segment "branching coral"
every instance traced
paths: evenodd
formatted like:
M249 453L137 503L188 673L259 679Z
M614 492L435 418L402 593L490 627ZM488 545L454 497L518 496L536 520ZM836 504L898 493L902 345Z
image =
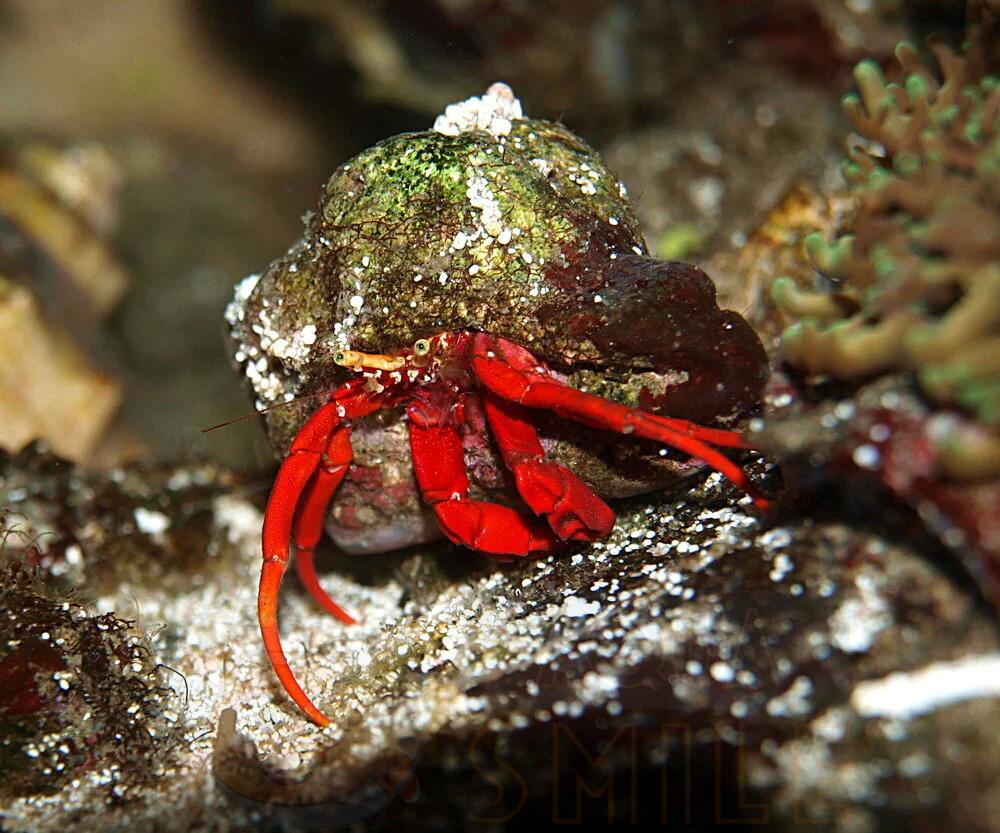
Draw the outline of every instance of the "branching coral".
M980 424L976 442L943 442L941 463L951 475L1000 473L1000 102L1000 78L984 72L976 48L961 57L942 45L932 47L943 77L940 81L921 63L913 47L902 43L895 52L905 77L902 83L888 83L875 62L863 61L854 72L859 93L846 96L843 107L863 140L853 145L844 171L856 203L853 231L828 243L819 233L806 238L805 245L824 282L822 288L804 289L785 277L774 282L773 299L793 322L782 335L783 356L788 363L807 372L854 379L900 369L913 371L924 393L938 404L968 411Z

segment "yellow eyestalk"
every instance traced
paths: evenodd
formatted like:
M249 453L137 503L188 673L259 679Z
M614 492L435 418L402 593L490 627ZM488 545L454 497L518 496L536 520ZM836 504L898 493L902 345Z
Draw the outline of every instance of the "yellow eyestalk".
M404 366L406 360L401 357L384 354L372 354L349 350L338 350L334 356L335 363L342 366L358 370L363 369L369 369L387 371L397 370Z

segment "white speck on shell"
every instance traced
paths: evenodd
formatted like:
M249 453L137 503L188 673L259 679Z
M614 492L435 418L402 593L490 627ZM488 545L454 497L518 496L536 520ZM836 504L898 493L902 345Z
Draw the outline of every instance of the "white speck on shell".
M829 619L830 638L833 645L842 651L849 653L862 653L870 649L877 634L892 624L892 617L887 600L880 594L872 577L862 573L854 579L859 596L845 600Z
M154 536L162 535L170 526L170 520L168 516L161 512L153 510L149 510L143 507L137 507L133 513L136 524L140 532Z
M576 596L570 596L565 601L563 606L564 612L567 617L574 618L592 615L596 614L600 609L600 603L597 601L588 601Z
M543 158L532 158L529 162L533 167L537 169L542 176L548 178L553 170L553 165L547 160Z
M499 238L506 235L508 243L510 239L510 231L503 228L501 209L488 181L480 175L473 175L468 178L466 194L472 207L478 209L481 213L481 222L486 234L490 236Z
M732 682L735 678L735 670L728 664L721 661L717 661L710 666L709 671L712 678L719 682Z
M813 693L814 689L812 681L806 676L798 676L786 691L769 701L766 706L766 710L769 715L777 717L786 716L800 716L808 714L812 708L809 698Z

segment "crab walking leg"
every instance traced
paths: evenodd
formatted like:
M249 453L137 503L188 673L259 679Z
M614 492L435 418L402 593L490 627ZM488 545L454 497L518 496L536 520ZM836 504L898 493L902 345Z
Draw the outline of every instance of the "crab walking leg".
M472 369L483 386L498 396L526 407L551 410L561 416L593 427L651 439L685 452L703 461L753 497L755 504L766 509L770 503L760 495L747 476L736 464L695 436L669 428L664 419L575 389L539 372L533 368L525 370L516 368L499 357L501 351L477 349L471 359Z
M353 458L348 427L343 426L333 431L317 470L310 481L302 498L301 507L294 522L295 564L299 579L319 605L345 624L356 624L356 620L333 601L319 583L314 564L314 551L322 535L324 521L331 499L345 476Z
M528 420L526 409L487 391L482 397L486 417L505 463L514 476L519 494L536 514L544 516L559 539L593 541L606 537L615 524L615 513L576 475L560 464L546 460L537 433Z
M432 507L442 531L453 543L488 554L523 556L533 552L547 552L558 548L563 544L548 527L508 507L486 502L468 500L467 495L469 486L461 440L457 427L446 414L436 414L423 407L424 403L414 403L408 408L410 445L415 474L423 496Z
M379 403L360 390L360 386L355 379L334 392L330 401L318 408L297 434L279 470L266 507L262 534L263 560L258 595L258 617L265 650L279 680L292 699L319 726L328 726L329 720L312 702L298 683L288 663L281 645L277 619L277 606L279 589L288 562L293 521L304 489L318 467L331 435L344 419L361 416L378 409Z
M475 333L473 337L470 352L470 358L497 358L514 369L538 375L543 369L540 363L530 351L510 341L483 333ZM723 429L709 428L687 420L643 412L648 418L661 424L664 428L693 437L711 445L746 449L751 448L739 432ZM543 380L559 384L552 377L545 375Z
M751 447L739 432L723 429L710 428L682 419L664 417L660 415L643 412L650 418L669 430L688 435L705 443L717 446L745 449L750 449Z

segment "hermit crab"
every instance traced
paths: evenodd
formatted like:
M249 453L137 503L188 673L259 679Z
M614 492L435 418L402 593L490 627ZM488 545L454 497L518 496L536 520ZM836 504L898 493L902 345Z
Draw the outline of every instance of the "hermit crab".
M294 544L297 573L322 607L346 624L355 621L324 593L312 557L324 529L346 551L378 553L443 535L455 544L508 561L605 537L616 519L605 499L660 487L695 460L711 465L763 506L767 503L740 468L717 449L747 447L731 424L758 404L767 371L766 355L755 333L737 313L718 309L711 280L694 266L649 258L623 189L588 145L559 124L524 118L511 89L497 83L486 94L449 107L430 131L392 137L342 165L332 176L303 239L264 273L241 281L227 311L238 363L253 387L273 442L285 455L266 507L258 611L266 652L284 688L315 723L329 722L298 684L282 652L277 625L277 593Z

